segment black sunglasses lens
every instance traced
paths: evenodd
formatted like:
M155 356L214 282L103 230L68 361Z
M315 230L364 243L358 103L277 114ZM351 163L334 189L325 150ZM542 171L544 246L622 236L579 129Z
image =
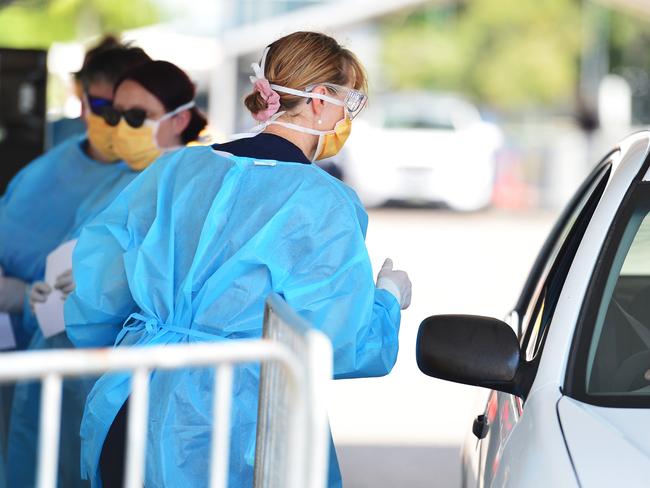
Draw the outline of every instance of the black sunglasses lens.
M146 119L146 112L141 109L133 109L122 112L109 104L102 107L96 113L102 117L109 126L117 126L123 116L129 126L136 128L141 127Z
M101 116L104 108L111 105L113 101L106 99L99 97L94 97L87 94L87 97L91 112L97 115Z
M120 112L111 106L107 106L102 109L101 114L107 124L111 126L117 126L121 118Z
M132 109L124 112L123 115L126 121L131 127L136 128L141 127L146 119L146 111L139 109Z

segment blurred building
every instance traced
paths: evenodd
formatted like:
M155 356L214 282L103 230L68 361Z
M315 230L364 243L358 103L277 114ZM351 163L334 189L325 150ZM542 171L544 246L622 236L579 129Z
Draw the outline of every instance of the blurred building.
M382 19L426 5L457 3L457 0L198 0L188 5L182 0L155 0L156 4L175 14L164 16L169 20L160 24L124 32L123 37L144 48L155 58L169 60L188 72L198 87L197 105L208 114L212 136L218 141L225 140L231 134L248 130L255 123L243 106L242 99L250 90L251 63L258 61L264 47L275 39L297 30L314 30L330 33L360 56L370 75L370 88L372 96L385 91L380 60L382 42L379 24ZM583 0L584 15L593 15L593 29L599 32L593 44L585 49L581 69L581 98L578 103L579 118L573 118L570 113L524 113L518 120L493 119L506 133L506 144L497 161L497 183L501 201L517 208L538 205L557 209L566 201L582 178L613 143L634 129L627 120L640 108L639 92L631 82L632 101L620 79L606 79L608 72L606 29L596 29L603 21L602 13L608 9L623 9L650 17L650 2L639 0ZM64 79L79 68L83 55L83 46L77 42L52 46L48 62L51 78ZM51 104L53 94L66 92L61 83L50 83L50 119L79 116L80 106L73 92L69 91L65 103ZM649 86L647 73L637 73L638 85ZM629 81L629 73L620 73Z
M266 0L242 2L227 0L222 2L223 8L217 35L220 51L220 56L213 72L210 90L210 121L225 134L244 130L252 124L251 120L242 110L240 101L249 90L250 64L258 59L264 47L281 36L299 30L315 30L333 34L360 56L371 75L377 70L379 55L379 39L373 20L425 3L427 0L370 0L279 1Z

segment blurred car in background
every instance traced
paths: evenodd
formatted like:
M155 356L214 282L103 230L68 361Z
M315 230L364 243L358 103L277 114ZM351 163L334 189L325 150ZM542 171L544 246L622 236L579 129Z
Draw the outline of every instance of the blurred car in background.
M412 203L442 203L457 211L479 210L490 204L494 182L496 153L502 143L502 132L496 125L483 120L477 108L467 100L454 94L430 92L404 92L374 97L362 117L354 121L353 133L338 163L342 171L344 181L354 188L365 206L373 207L391 201L402 201Z
M503 322L492 318L463 315L433 316L420 325L417 348L417 362L423 373L438 378L491 389L476 419L467 418L469 430L462 452L462 487L471 488L498 486L531 487L650 487L650 289L650 130L632 135L614 148L583 183L553 228L530 273L515 308Z

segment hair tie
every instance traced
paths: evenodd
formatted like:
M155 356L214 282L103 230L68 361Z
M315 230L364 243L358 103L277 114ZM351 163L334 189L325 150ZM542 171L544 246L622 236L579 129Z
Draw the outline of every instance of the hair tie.
M266 59L270 46L268 46L264 49L260 63L252 63L251 65L254 75L249 77L254 86L254 92L258 92L267 104L267 108L254 113L252 115L254 119L261 122L265 122L278 112L280 108L280 95L270 87L270 83L265 76L265 67Z
M264 78L255 80L254 85L254 91L260 93L261 97L267 104L267 108L252 114L253 118L258 121L262 122L266 121L278 112L280 108L280 95L272 89L268 80Z

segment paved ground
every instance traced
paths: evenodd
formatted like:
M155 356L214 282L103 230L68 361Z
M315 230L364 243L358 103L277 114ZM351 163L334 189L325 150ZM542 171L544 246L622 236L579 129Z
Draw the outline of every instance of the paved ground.
M330 409L331 423L346 487L354 488L421 487L459 486L458 449L473 417L480 413L482 390L433 379L422 375L417 368L414 353L418 325L426 316L442 313L465 313L503 317L514 303L533 260L553 222L554 215L543 213L526 213L512 214L493 211L462 215L434 209L394 209L375 210L370 213L368 244L374 270L378 270L386 256L393 258L396 268L408 270L414 283L412 307L403 314L398 361L392 373L385 378L338 381L332 383Z
M338 449L341 467L344 476L346 488L386 487L405 488L434 488L460 485L459 450L457 446L354 446L346 445Z

